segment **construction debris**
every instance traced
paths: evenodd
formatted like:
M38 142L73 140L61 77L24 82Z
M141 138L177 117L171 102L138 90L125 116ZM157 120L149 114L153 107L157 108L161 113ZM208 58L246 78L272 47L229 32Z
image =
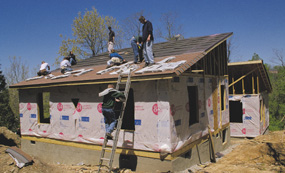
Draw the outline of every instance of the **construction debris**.
M13 159L16 163L17 167L21 168L25 166L33 163L33 161L31 157L31 156L28 155L18 148L14 146L15 147L11 147L5 150L5 152L9 154Z

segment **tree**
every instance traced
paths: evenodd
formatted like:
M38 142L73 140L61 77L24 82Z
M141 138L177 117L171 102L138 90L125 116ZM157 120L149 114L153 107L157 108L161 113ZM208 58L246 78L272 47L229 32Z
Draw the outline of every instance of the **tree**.
M19 118L15 116L14 115L10 107L9 102L9 95L8 90L6 87L6 81L4 75L2 75L2 71L0 71L0 126L4 126L13 131L16 132L16 131L19 126Z
M10 64L11 65L6 68L5 69L5 74L8 86L12 85L19 82L23 81L31 76L30 73L30 69L28 64L24 62L23 63L21 57L17 57L13 56L15 57L9 57ZM13 111L14 115L18 115L19 113L19 97L17 89L11 89L7 90L7 92L9 95L9 101L10 109Z
M280 62L282 64L280 65L284 67L285 65L285 61L283 55L283 50L273 49L273 51L276 57L277 61L276 61L274 58L273 63L280 64L278 62Z
M177 19L178 17L176 13L168 12L162 14L160 20L161 18L161 25L158 25L158 29L156 31L156 35L160 38L164 39L168 41L172 40L184 38L183 37L182 25L178 25L177 22L178 21Z
M18 83L26 79L30 76L29 71L29 65L26 64L28 63L22 62L22 61L21 57L17 57L15 56L13 57L9 57L10 65L8 68L5 68L5 74L7 82L7 83L9 86L13 84Z
M256 53L254 53L251 60L248 61L262 60L258 54Z
M142 34L141 28L142 30L141 24L138 19L139 19L140 16L143 16L144 11L142 9L141 11L131 15L126 18L123 22L123 26L125 37L126 38L129 40L132 36L141 36Z
M75 38L65 38L61 35L59 36L63 39L58 54L61 55L56 59L56 63L60 62L59 61L59 57L62 56L67 56L68 52L72 50L75 55L80 59L83 59L87 57L94 56L107 50L107 46L108 40L108 26L111 26L116 33L115 42L115 47L120 47L122 42L122 31L115 18L107 16L101 16L93 6L91 11L86 10L84 14L80 12L78 13L78 17L75 18L72 25L73 37Z
M233 51L236 47L234 44L234 37L230 37L227 41L227 46L226 44L227 48L227 56L228 62L231 62L231 56Z
M277 71L277 73L270 73L269 75L273 90L271 94L270 93L269 101L270 121L270 130L280 130L285 129L285 67L283 66L276 66L274 67Z

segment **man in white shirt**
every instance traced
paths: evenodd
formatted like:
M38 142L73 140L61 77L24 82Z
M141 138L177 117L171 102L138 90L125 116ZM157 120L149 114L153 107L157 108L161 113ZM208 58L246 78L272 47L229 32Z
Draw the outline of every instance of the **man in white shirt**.
M40 71L37 73L39 77L40 76L50 74L50 70L49 72L50 69L50 66L48 65L49 64L44 61L43 60L40 68Z
M60 63L61 71L62 75L63 74L68 71L72 71L71 65L68 59L70 59L68 57L64 57L63 61Z

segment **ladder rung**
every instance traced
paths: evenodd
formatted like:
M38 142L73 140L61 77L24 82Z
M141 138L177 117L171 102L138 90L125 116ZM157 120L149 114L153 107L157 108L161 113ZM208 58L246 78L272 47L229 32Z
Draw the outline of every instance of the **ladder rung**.
M108 158L101 158L101 160L110 161L110 159Z
M104 148L102 149L112 151L112 148Z

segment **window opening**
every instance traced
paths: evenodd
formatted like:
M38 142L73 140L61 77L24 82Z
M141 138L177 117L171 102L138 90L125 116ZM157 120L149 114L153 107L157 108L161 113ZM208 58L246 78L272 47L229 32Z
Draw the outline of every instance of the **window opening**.
M122 125L121 129L130 130L135 130L135 126L134 111L135 113L134 104L134 95L133 90L134 89L130 88L128 96L127 103L125 109ZM119 116L121 110L122 104L121 102L116 102L114 109L117 117ZM124 89L120 89L120 91L124 91Z
M75 98L71 99L75 107L76 109L79 101L79 99L78 98Z
M226 143L226 139L227 129L224 129L222 132L222 140L223 144Z
M199 116L198 111L199 113L198 100L198 87L196 86L188 86L187 88L188 92L189 108L189 126L191 125L199 122Z
M221 109L222 111L225 110L225 86L223 85L221 85Z
M237 123L241 123L243 122L242 117L243 117L243 113L242 102L238 101L231 101L229 102L230 108L230 122Z
M40 123L50 123L50 102L49 104L50 98L50 93L48 92L43 92L38 94L37 102L38 106L39 118Z

